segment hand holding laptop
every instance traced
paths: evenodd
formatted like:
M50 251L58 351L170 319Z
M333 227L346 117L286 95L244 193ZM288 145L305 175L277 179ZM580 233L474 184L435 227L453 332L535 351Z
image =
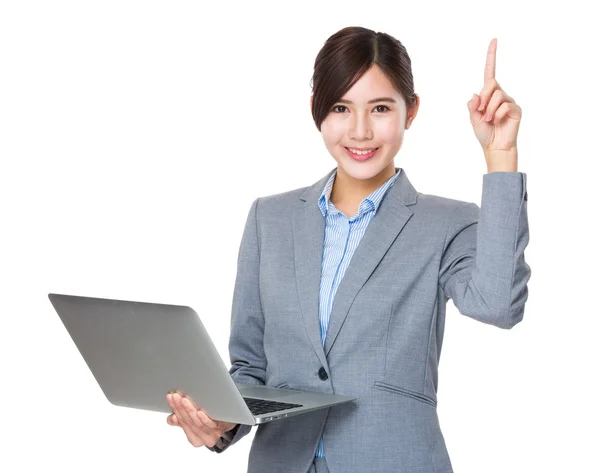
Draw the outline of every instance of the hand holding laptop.
M212 420L203 409L198 409L188 398L182 397L179 393L167 394L167 400L174 413L166 417L169 425L182 427L189 441L193 446L198 447L204 446L213 447L217 442L223 433L236 427L238 424L229 422Z

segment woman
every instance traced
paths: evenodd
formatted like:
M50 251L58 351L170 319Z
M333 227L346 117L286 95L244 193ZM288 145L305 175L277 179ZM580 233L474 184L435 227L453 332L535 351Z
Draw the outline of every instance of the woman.
M411 62L403 45L391 36L359 27L348 27L330 37L316 58L310 104L315 123L338 166L312 186L254 200L251 207L240 248L233 303L230 345L231 375L235 381L358 396L359 401L259 425L249 454L249 472L344 472L387 471L446 473L453 471L437 416L437 370L443 338L446 302L450 298L462 314L507 330L523 319L530 269L523 257L528 238L526 175L517 171L517 135L522 109L500 87L495 78L496 39L489 44L483 90L467 103L472 127L483 149L488 171L484 176L481 209L475 204L416 192L403 169L395 167L394 159L419 109L419 96L414 93ZM167 396L173 411L167 423L182 427L190 443L221 452L247 434L252 427L213 420L177 394Z

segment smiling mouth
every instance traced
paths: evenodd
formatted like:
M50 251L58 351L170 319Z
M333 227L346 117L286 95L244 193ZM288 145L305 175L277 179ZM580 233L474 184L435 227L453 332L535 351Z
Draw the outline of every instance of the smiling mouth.
M365 148L359 148L349 147L345 147L346 149L360 151L370 151L379 149L377 147Z
M358 161L364 161L371 158L371 157L375 155L379 148L366 148L371 151L370 152L364 153L365 152L361 153L358 154L352 151L353 150L347 147L343 147L345 148L348 155L354 159ZM358 151L359 150L361 149L358 148L352 148Z

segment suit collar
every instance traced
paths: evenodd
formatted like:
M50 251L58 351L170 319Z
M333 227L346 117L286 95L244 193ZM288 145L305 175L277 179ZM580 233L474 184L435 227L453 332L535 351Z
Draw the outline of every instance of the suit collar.
M389 191L389 194L395 195L390 199L398 199L404 205L413 205L417 199L417 192L409 180L404 169L400 168L395 168L396 172L400 171L400 174L397 180ZM306 189L300 196L301 201L312 202L316 205L330 177L335 173L337 168L334 168L322 178Z
M358 209L358 215L361 216L368 212L373 211L376 213L379 206L383 198L389 189L395 182L398 178L402 170L397 167L395 174L377 189L363 199L360 203ZM336 171L334 169L334 173L329 177L325 186L318 200L318 204L322 214L326 217L330 206L330 198L336 175Z
M318 206L318 200L326 183L336 169L335 167L326 175L303 192L300 197L303 204L295 209L293 218L294 248L297 287L302 314L309 338L317 355L323 366L327 366L327 357L344 322L351 305L359 291L369 278L391 245L413 214L409 207L417 203L417 193L402 168L395 168L401 171L394 185L389 189L378 210L369 224L337 291L330 318L324 348L321 339L319 317L319 300L321 269L325 231L325 220Z

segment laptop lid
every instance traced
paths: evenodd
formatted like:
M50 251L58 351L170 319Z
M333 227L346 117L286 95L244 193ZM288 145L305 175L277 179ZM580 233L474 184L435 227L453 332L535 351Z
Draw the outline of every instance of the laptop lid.
M190 398L199 408L203 408L211 418L224 421L254 425L256 422L230 375L226 366L196 313L192 308L185 306L118 300L50 293L48 297L107 399L114 405L168 413L172 413L166 398L168 392L178 390Z

